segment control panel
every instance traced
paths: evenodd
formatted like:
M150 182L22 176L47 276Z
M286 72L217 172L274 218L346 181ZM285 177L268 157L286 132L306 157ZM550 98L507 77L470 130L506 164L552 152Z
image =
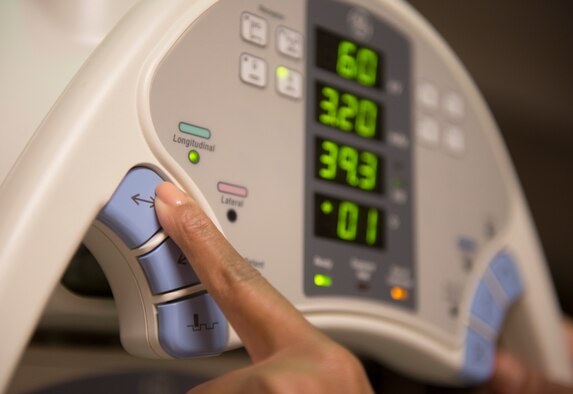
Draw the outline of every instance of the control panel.
M14 314L8 343L1 342L4 354L0 369L9 374L49 296L77 245L83 242L101 264L115 296L124 348L134 355L157 358L187 358L212 355L240 346L240 341L176 244L162 231L154 211L155 187L166 179L189 191L239 252L315 325L354 350L374 358L412 376L429 381L458 385L484 382L490 375L499 342L562 383L571 379L559 326L559 313L529 213L495 123L467 73L437 34L405 3L389 0L295 0L289 1L175 0L140 2L100 46L69 85L0 189L0 311L14 311L14 306L1 300L18 298L29 302ZM36 280L26 277L26 264L42 259ZM35 298L13 284L32 279ZM40 249L26 247L26 239L38 239Z
M164 180L150 168L136 167L129 172L102 211L96 219L117 236L129 251L125 259L131 265L130 269L143 272L145 280L139 279L138 286L143 287L146 295L151 298L149 306L157 321L152 320L153 326L148 328L146 323L140 328L156 331L157 338L162 350L170 356L176 358L186 358L219 354L226 348L228 336L228 327L225 317L210 296L200 288L195 293L166 301L155 301L154 297L164 294L173 294L176 290L197 287L200 283L186 257L172 240L161 234L161 229L154 210L155 187ZM114 259L102 258L104 271L114 270L106 264L118 264ZM117 285L112 282L114 293L118 292ZM139 350L132 351L139 355Z
M410 41L388 22L350 4L334 4L309 1L307 33L307 72L305 201L305 293L313 296L336 295L370 298L391 303L399 307L416 308L416 291L415 248L412 217L414 196L413 169L411 77Z

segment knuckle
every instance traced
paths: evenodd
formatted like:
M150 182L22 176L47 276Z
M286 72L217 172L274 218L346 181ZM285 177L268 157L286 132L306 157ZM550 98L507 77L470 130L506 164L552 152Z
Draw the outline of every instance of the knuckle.
M276 376L261 373L250 376L246 385L246 392L255 393L272 393L276 394L281 392L281 390L284 390L284 386L281 387L277 380Z
M198 205L191 203L182 206L178 215L179 237L179 245L184 245L192 260L201 251L203 256L208 255L216 259L221 263L210 267L212 280L221 293L232 293L244 289L249 290L263 278L259 271L246 261L231 247L226 247L227 243L222 244L216 241L224 239L215 226Z
M345 348L335 343L332 344L325 346L319 351L315 363L320 366L323 374L327 376L336 376L338 381L342 384L349 384L354 385L365 380L365 373L361 363L352 353Z
M348 350L334 342L325 341L317 345L316 341L313 345L300 343L296 350L291 348L274 358L269 359L265 362L252 370L247 379L245 392L279 394L285 393L312 394L332 394L343 393L372 394L373 392L363 368L358 359Z
M319 379L307 373L286 373L265 371L265 372L252 375L249 379L245 392L252 393L279 394L288 394L292 393L305 394L320 394L324 392L323 387L320 383Z
M239 291L250 291L254 288L258 288L256 284L265 281L259 271L254 268L245 260L241 258L230 258L226 260L225 269L220 272L220 279L222 283L221 289L225 289L231 293L235 293Z
M230 260L228 268L230 268L226 271L227 275L226 280L230 283L237 283L235 284L255 282L263 278L262 277L258 270L254 269L246 260L242 259L237 259L233 260Z
M188 239L195 239L204 240L213 236L212 225L210 219L197 207L196 207L189 204L182 207L179 217L179 227L183 235Z

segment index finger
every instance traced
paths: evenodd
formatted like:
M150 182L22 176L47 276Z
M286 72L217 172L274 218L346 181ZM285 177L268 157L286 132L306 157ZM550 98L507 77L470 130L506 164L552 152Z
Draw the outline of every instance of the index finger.
M312 333L319 334L290 303L253 267L238 253L220 232L195 201L172 184L165 181L156 188L155 208L160 222L165 231L181 249L191 263L197 275L219 306L243 342L254 362L261 360L302 339L308 340Z

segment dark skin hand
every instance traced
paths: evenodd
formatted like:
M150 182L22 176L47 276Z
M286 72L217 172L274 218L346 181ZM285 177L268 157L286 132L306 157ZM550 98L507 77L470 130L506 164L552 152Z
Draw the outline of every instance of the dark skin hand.
M573 394L573 388L564 386L550 381L548 378L541 373L528 367L514 356L504 350L500 350L496 357L496 363L493 375L485 393L498 394ZM570 320L566 319L564 323L564 327L566 342L573 366L573 324Z
M252 360L251 366L231 372L194 388L190 393L295 393L299 394L373 393L363 368L359 362L348 350L331 340L307 322L299 311L263 278L260 273L241 257L218 230L195 201L172 184L165 182L156 188L155 208L160 222L165 231L184 252L201 281L220 307L241 339ZM542 374L527 367L509 353L502 350L497 354L494 373L484 393L494 394L573 394L573 389L551 382ZM570 352L573 358L573 324L566 320L565 330Z
M155 208L160 222L166 233L175 241L185 254L205 287L217 303L241 339L252 361L252 365L229 373L194 388L190 393L307 393L312 394L329 393L373 393L363 368L359 361L346 349L330 339L307 322L300 312L264 279L226 240L194 200L170 183L163 183L156 188Z

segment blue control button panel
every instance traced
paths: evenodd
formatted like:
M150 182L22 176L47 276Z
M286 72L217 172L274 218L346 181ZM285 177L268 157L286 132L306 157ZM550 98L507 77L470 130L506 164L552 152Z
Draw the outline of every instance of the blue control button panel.
M96 218L116 233L128 247L132 249L140 246L152 237L160 228L154 209L155 187L164 180L153 171L145 168L134 168L128 173L107 204Z
M157 306L158 314L158 320L159 340L164 350L174 358L187 358L201 356L216 355L222 353L227 342L228 336L227 322L223 314L210 295L204 294L195 297Z
M140 257L139 261L148 281L153 294L158 294L167 292L196 284L200 282L183 253L170 238L169 238L154 250Z
M477 288L471 307L471 313L482 321L487 324L496 332L500 329L504 316L504 310L497 302L484 279L482 279Z
M461 373L461 378L466 381L478 383L484 381L489 378L493 368L495 348L495 344L505 317L507 308L520 297L524 290L518 271L517 265L509 253L502 251L492 259L485 274L478 284L471 303L471 313L473 318L478 320L492 330L487 329L477 321L471 320L466 334L464 363Z
M512 302L516 300L523 292L523 286L512 256L505 252L501 252L494 258L490 265L490 268L494 274L497 280L503 289L509 301Z
M481 382L487 380L490 376L492 372L494 363L495 346L490 342L481 336L469 327L466 334L465 347L465 356L460 376L464 381Z

